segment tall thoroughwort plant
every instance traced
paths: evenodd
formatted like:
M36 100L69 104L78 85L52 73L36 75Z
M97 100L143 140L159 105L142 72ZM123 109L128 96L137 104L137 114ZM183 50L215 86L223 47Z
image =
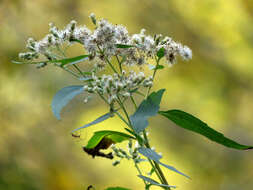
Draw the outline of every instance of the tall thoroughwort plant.
M167 172L174 172L187 178L191 178L190 177L172 166L163 163L161 155L151 148L150 140L147 134L147 128L149 125L149 118L155 116L167 118L178 126L202 135L215 142L230 148L242 150L252 149L253 147L239 144L213 129L199 119L188 113L176 109L160 110L160 105L165 89L154 91L151 90L158 71L165 68L165 65L172 66L178 57L184 60L188 60L192 58L192 52L188 47L174 41L170 37L159 35L150 36L145 34L144 28L137 34L130 35L125 27L121 25L114 25L103 19L97 21L94 14L90 14L90 18L94 26L94 30L89 29L85 26L77 26L76 22L72 21L62 30L58 29L54 24L50 24L50 32L43 39L39 41L29 38L26 46L29 50L29 52L19 54L21 61L13 61L17 64L34 64L39 68L47 66L54 66L64 70L72 75L80 81L80 85L73 85L65 87L58 91L54 97L52 103L52 110L57 119L60 119L60 113L63 107L71 101L76 96L83 93L89 94L84 102L88 101L91 95L96 95L101 98L108 107L108 112L88 123L72 131L72 137L79 137L77 131L90 127L113 117L119 117L122 122L122 130L124 129L126 133L110 130L106 130L96 131L83 148L84 152L93 157L103 157L109 159L115 159L112 165L117 166L123 158L133 162L138 172L138 177L143 181L144 187L147 190L152 186L159 186L164 189L171 189L176 187L168 183L162 169L165 168ZM74 44L80 44L80 47L84 49L85 54L73 57L67 57L65 53L67 48ZM139 164L144 161L150 163L150 172L145 174ZM123 142L128 140L128 145L126 150L115 146L115 144ZM146 76L142 71L146 66L151 70L152 76ZM135 113L130 113L126 105L130 102L135 109ZM92 69L84 71L81 65L91 63ZM113 74L103 74L106 68L110 68ZM136 96L142 97L142 102L135 102ZM112 149L112 153L105 153L102 149L108 149ZM124 188L116 187L107 189L123 190ZM153 180L155 174L157 179Z

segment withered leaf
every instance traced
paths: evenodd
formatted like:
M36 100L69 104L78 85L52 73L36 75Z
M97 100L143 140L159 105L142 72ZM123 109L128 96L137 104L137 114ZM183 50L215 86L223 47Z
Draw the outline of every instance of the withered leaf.
M104 138L93 148L89 148L83 147L83 149L86 153L90 155L94 158L97 156L100 157L108 158L109 159L113 159L113 157L112 152L111 152L107 154L104 153L99 150L104 150L109 148L111 145L115 143L115 142L110 139L106 137L102 137Z

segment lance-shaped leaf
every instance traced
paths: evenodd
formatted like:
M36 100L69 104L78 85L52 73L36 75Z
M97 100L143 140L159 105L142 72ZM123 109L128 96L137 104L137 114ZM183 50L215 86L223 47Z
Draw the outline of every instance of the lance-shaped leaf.
M84 125L84 126L78 128L72 131L73 132L77 131L81 129L86 128L99 123L105 121L103 120L107 120L109 118L114 116L113 113L118 110L114 110L114 112L109 112L99 117L93 121L89 123Z
M98 131L94 132L93 136L90 139L85 147L90 149L96 147L101 141L104 137L111 140L114 144L117 143L119 143L129 139L133 139L135 138L127 134L121 132L106 130L101 130L103 131Z
M183 128L197 133L202 135L215 142L223 145L227 147L242 150L253 149L253 146L249 146L240 144L226 137L222 134L208 126L208 125L192 115L180 110L170 110L166 111L159 111L159 113L169 119L177 125Z
M148 182L153 185L163 187L176 188L176 186L172 186L158 183L158 182L148 177L141 175L139 175L137 176L144 180Z
M60 62L62 64L60 65L61 67L68 64L71 65L79 63L84 61L88 59L89 55L81 55L76 57L64 59L58 62Z
M73 86L68 86L63 88L57 92L53 98L52 105L51 103L52 111L57 119L59 120L61 119L60 115L62 108L66 106L75 96L85 91L82 85L75 85Z
M104 190L131 190L131 189L120 187L110 187L106 189Z
M82 55L78 56L70 58L63 59L57 60L48 60L44 61L30 62L26 62L12 61L13 63L18 64L34 64L49 63L61 63L60 66L63 66L67 64L74 64L84 61L88 59L89 55Z
M118 48L122 48L123 49L135 47L134 45L120 44L116 44L117 49Z
M184 176L188 178L190 178L190 177L181 172L172 166L167 165L161 162L160 163L160 158L161 160L162 156L158 154L154 151L151 149L143 147L140 147L138 150L138 152L145 156L146 157L158 163L159 164L160 164L168 169L173 171Z
M146 157L157 162L159 162L162 157L162 156L158 154L154 151L151 149L142 147L138 149L139 152Z
M134 114L130 116L131 123L135 132L138 133L142 132L148 125L148 121L147 119L152 116L154 116L158 113L161 100L163 94L165 90L163 89L162 89L158 91L150 94L147 99L143 100L142 102L139 106Z

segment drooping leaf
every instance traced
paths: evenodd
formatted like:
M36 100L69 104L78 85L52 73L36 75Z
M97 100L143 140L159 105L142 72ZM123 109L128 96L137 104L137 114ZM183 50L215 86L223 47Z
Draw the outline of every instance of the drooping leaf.
M141 175L139 175L137 176L144 180L148 182L153 185L163 187L176 188L176 186L172 186L163 184L161 184L158 182L148 177Z
M122 48L123 49L135 47L134 45L120 44L116 44L117 49L118 48Z
M88 59L89 55L81 55L79 56L78 56L70 58L63 59L57 60L50 60L42 61L32 62L28 62L12 61L12 62L16 64L35 64L50 63L61 63L60 67L61 66L63 66L67 64L74 64L84 61Z
M159 113L169 119L177 125L183 128L197 133L202 135L215 142L225 146L231 148L242 150L253 149L253 146L248 146L240 144L226 137L222 134L208 126L208 125L192 115L180 110L170 110L166 111L159 111Z
M138 133L142 132L148 125L148 121L147 119L152 116L155 116L159 110L159 107L162 96L165 90L163 89L160 90L156 92L154 92L149 95L147 99L143 100L141 104L139 106L134 114L130 116L130 120L132 125L135 132Z
M165 49L163 47L159 49L157 53L157 56L159 60L163 57L164 57L165 53Z
M53 98L52 105L51 105L53 113L54 113L55 117L59 120L61 119L60 114L61 111L63 107L64 107L77 95L85 91L82 85L75 85L73 86L68 86L63 88L57 92Z
M120 187L110 187L106 189L104 190L131 190L131 189Z
M84 147L89 148L93 148L97 146L101 141L104 137L113 141L113 143L119 143L126 140L133 138L133 137L127 134L121 132L106 130L102 130L104 131L99 131L95 132L93 136L92 136L88 142L88 144Z
M144 156L158 163L159 164L160 164L168 169L173 171L188 178L190 178L190 177L181 172L175 168L171 166L165 164L161 162L160 163L160 159L163 157L161 156L151 149L143 147L140 147L138 150L138 152L142 154Z
M72 132L74 132L84 128L86 128L99 123L105 121L103 120L107 120L109 118L114 116L113 113L114 112L109 112L99 117L93 121L87 124L86 124L83 126L73 130Z

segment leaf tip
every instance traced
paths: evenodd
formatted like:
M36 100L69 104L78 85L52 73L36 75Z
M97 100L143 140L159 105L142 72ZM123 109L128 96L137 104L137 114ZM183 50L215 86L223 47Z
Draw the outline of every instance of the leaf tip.
M11 63L16 64L21 64L23 63L13 60L12 59Z
M250 146L244 149L242 150L252 150L253 148L252 146Z
M59 113L57 113L53 110L52 109L53 114L56 118L57 120L61 120L61 117Z

